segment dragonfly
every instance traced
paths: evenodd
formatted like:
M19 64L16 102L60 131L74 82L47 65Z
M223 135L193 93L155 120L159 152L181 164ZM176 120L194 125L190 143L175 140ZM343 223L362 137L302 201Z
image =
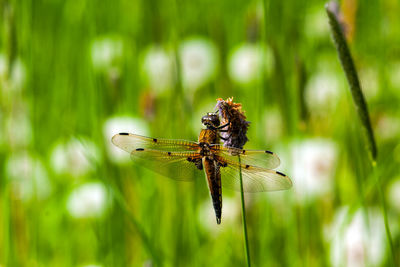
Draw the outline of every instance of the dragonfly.
M280 165L280 159L276 154L268 150L248 150L231 147L225 147L220 144L221 137L220 133L227 124L221 126L218 114L214 113L207 113L202 119L202 123L206 128L201 130L198 138L198 142L175 139L163 139L147 137L130 133L118 133L111 138L113 144L129 153L133 162L138 164L164 176L180 181L192 181L195 177L195 172L204 171L215 213L217 225L221 223L222 207L222 187L238 191L242 190L249 193L271 191L285 190L292 187L291 179L286 175L274 169ZM242 187L240 183L239 169L242 173ZM237 159L240 155L240 163Z

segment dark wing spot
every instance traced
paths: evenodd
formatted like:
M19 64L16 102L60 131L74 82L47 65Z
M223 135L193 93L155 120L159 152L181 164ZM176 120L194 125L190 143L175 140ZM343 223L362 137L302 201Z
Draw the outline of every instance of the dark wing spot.
M273 152L266 150L265 153L272 154L273 154Z
M246 151L247 150L242 150L242 154L244 155Z
M171 152L168 152L168 155L171 156Z
M153 142L157 142L157 139L155 138L153 138Z
M144 151L144 148L137 148L136 151Z
M129 133L119 133L119 135L129 135Z
M251 165L246 165L245 167L247 170L250 166Z
M286 177L286 175L278 171L276 171L276 173L284 177Z
M223 167L227 167L227 165L228 165L225 161L222 166Z
M188 156L187 161L192 162L193 161L191 157L189 157Z

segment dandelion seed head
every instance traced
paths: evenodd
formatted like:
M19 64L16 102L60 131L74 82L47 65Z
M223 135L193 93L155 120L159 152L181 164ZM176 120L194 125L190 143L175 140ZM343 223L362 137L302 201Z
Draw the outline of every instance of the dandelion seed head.
M250 84L260 78L264 66L267 73L272 70L274 64L272 55L270 51L262 46L248 43L246 43L234 48L230 54L228 61L228 72L231 79L235 82L243 85Z
M68 141L64 142L60 142L56 145L54 147L51 153L51 157L50 159L53 169L56 174L69 174L75 177L83 176L95 169L95 164L100 161L101 156L100 151L96 145L91 141L87 139L82 137L78 138L72 137Z
M184 87L188 89L193 91L204 85L212 80L215 75L217 71L218 65L218 52L213 42L207 39L203 38L192 38L183 42L179 48L179 52L181 69L182 83Z
M15 196L24 201L28 201L35 197L38 199L45 199L51 194L52 186L48 178L48 174L45 167L39 158L31 156L28 152L21 152L19 153L14 153L7 158L5 164L5 171L6 175L10 181Z
M120 37L100 37L95 39L92 43L91 50L92 63L94 68L99 71L107 71L116 67L121 60L123 56L123 43Z
M110 199L107 193L106 188L103 183L97 182L91 182L82 185L72 191L69 196L67 202L67 209L70 215L75 218L97 218L102 216L106 210L109 204Z
M142 70L149 85L156 93L161 93L168 89L173 87L174 81L175 66L174 62L174 58L173 54L162 47L161 46L151 45L145 51L143 55Z
M362 210L357 210L354 214L350 213L348 207L343 207L338 209L335 214L334 219L331 225L327 227L324 233L326 239L330 245L331 254L330 258L332 266L365 266L367 262L374 266L379 266L384 259L386 247L383 217L377 208L372 207L368 208L367 214L364 214ZM352 220L346 225L348 216L352 216Z
M304 202L304 201L323 196L329 193L332 188L332 183L336 167L337 155L337 144L328 139L315 138L293 143L292 146L292 177L296 185L295 187L295 191L300 201Z

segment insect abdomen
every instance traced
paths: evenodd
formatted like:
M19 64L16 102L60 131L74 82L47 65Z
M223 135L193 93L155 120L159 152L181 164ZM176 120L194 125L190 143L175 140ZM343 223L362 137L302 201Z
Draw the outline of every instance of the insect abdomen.
M203 158L203 164L206 175L212 201L215 212L217 223L218 224L222 223L221 222L222 204L222 197L221 178L219 170L219 167L215 161L208 158Z

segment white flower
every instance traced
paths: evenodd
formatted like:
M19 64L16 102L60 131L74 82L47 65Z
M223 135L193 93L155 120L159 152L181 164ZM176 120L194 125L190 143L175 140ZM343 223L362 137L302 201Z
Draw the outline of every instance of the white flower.
M103 133L105 140L106 147L108 154L109 159L115 163L125 164L130 162L130 158L129 153L124 151L112 144L111 139L114 135L118 133L125 132L143 135L147 136L149 132L147 123L141 119L128 116L123 116L119 117L112 117L106 120L103 126Z
M347 207L340 208L335 215L332 225L326 229L325 235L327 240L330 244L331 255L330 256L332 266L373 266L380 266L385 256L386 244L385 228L383 219L381 213L375 208L368 208L368 216L360 209L351 215ZM353 217L347 226L346 224L348 215Z
M292 146L292 177L294 185L294 189L300 199L301 200L305 200L315 197L320 197L329 193L332 188L332 181L335 171L337 155L337 146L333 141L326 139L310 139L300 142L294 143Z
M95 170L95 163L100 161L100 151L94 143L87 139L81 137L77 138L72 137L71 139L66 142L60 143L55 146L52 151L51 156L51 160L52 166L54 170L57 174L69 174L76 177L83 176L89 172Z
M25 66L21 59L19 58L18 58L13 62L11 72L11 77L8 78L8 64L6 56L4 54L0 54L0 84L3 88L4 89L8 89L13 91L17 91L21 90L25 83L26 77L26 71Z
M238 46L233 49L230 53L228 65L228 72L232 80L240 84L248 84L256 81L262 77L262 74L264 67L267 72L270 72L273 66L273 58L270 50L265 49L264 46L255 44L246 43Z
M27 112L19 111L21 112L14 112L11 117L5 118L5 132L10 142L13 146L24 147L31 143L32 139L32 128L30 119Z
M193 38L185 41L180 45L179 49L180 65L181 67L182 83L184 87L189 89L194 90L204 85L212 80L216 74L218 65L218 52L216 47L211 41L204 38Z
M16 196L24 201L28 201L35 197L39 199L44 199L50 195L52 188L48 176L47 172L43 164L39 158L33 157L25 152L23 153L13 154L8 157L5 163L5 172L12 185L13 191Z
M168 89L173 87L175 71L174 58L172 53L168 52L162 47L153 45L146 49L143 56L142 67L142 71L143 71L147 81L152 89L158 92L162 92Z
M123 56L123 43L120 37L101 37L94 40L91 47L91 52L92 62L95 69L102 71L109 70L113 68L118 66Z
M321 113L330 112L337 108L337 106L340 96L340 92L341 88L337 76L334 72L328 71L320 71L312 76L306 86L305 97L305 101L309 110L313 112Z
M388 203L396 212L400 213L400 177L398 177L398 178L391 182L388 188L388 193L386 194Z
M387 140L396 139L399 137L400 133L400 119L398 116L394 115L383 114L378 120L376 127L376 134L380 140Z
M67 209L70 215L75 218L88 218L101 217L104 213L108 207L111 198L108 196L106 188L102 183L98 182L92 182L84 184L72 191L67 201Z

